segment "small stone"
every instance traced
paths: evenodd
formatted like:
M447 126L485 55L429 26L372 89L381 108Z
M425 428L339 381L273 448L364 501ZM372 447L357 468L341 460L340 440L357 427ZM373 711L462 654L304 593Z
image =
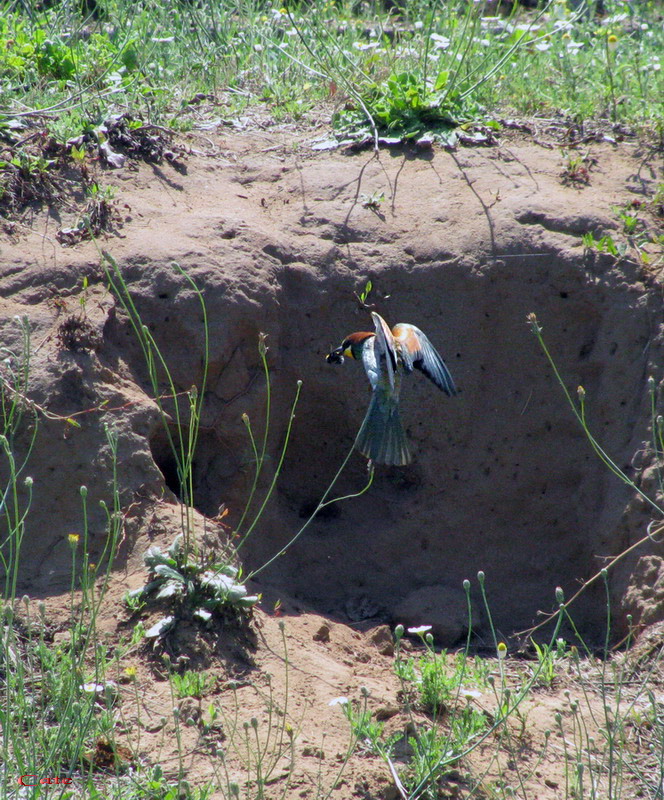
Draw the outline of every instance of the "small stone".
M399 708L396 706L384 706L377 709L375 713L375 717L377 721L385 721L399 714Z
M391 657L394 655L394 642L392 633L388 625L381 625L372 630L369 636L370 642L375 645L380 654Z
M326 624L322 624L318 630L313 636L313 640L321 642L326 643L330 641L330 627Z
M155 733L163 729L167 721L165 717L162 718L152 723L146 723L142 724L143 729L150 733Z
M308 745L303 748L302 753L303 757L313 757L324 761L325 757L323 750L320 748Z
M426 135L419 138L416 142L416 147L420 150L431 150L433 146L434 142L433 136Z

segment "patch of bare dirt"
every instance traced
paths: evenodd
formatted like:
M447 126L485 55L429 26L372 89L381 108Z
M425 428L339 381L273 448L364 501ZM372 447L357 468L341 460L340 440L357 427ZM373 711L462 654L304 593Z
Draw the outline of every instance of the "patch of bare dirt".
M10 236L18 230L30 230L35 215L46 207L50 220L59 224L55 236L60 245L70 246L109 232L117 233L129 208L116 203L110 187L101 188L106 171L125 168L131 171L140 160L157 166L166 162L179 172L185 174L184 147L173 144L173 132L156 125L146 124L136 115L124 113L111 116L99 125L65 142L57 141L40 119L19 123L5 131L0 143L0 218L4 217L4 232Z

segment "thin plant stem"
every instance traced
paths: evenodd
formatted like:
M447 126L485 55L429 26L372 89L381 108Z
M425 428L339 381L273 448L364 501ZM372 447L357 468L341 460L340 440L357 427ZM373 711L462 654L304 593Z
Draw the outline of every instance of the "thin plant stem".
M296 393L291 408L284 442L282 447L280 456L272 480L263 500L251 524L242 538L236 546L236 550L239 550L249 537L261 518L267 504L271 497L282 469L289 443L293 424L295 417L295 412L301 391L303 381L297 380ZM266 433L264 437L263 450L261 455L259 465L263 462L266 444L267 428L266 424ZM260 465L257 471L260 472Z
M251 572L247 579L249 580L259 574L276 560L285 554L288 549L296 542L309 526L318 513L324 508L335 503L362 496L369 490L373 482L374 474L374 470L373 465L369 461L369 477L365 486L361 490L340 497L326 500L345 468L355 448L355 443L354 443L311 515L297 532L280 550L261 566L255 570Z

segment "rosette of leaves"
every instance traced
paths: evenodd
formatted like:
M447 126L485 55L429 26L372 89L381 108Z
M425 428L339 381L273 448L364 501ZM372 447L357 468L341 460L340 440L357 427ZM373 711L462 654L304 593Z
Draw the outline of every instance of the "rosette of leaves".
M352 139L371 137L371 131L367 118L368 112L385 144L395 144L401 141L428 138L445 146L452 146L457 142L456 128L479 117L480 109L477 104L460 93L450 82L449 71L441 71L433 84L425 83L422 77L412 72L405 71L390 74L386 81L366 85L363 94L363 108L353 107L337 112L333 118L333 124L339 134Z
M259 600L258 595L249 595L247 588L239 581L239 570L228 564L210 564L196 558L194 554L183 546L183 535L179 534L166 551L157 546L151 546L144 555L144 562L149 571L149 580L144 586L127 594L125 599L130 608L137 608L147 600L162 601L181 610L185 607L193 609L192 617L203 623L210 622L213 613L230 609L237 610L250 610ZM146 632L146 638L157 638L168 632L177 622L176 616L172 615L161 619Z

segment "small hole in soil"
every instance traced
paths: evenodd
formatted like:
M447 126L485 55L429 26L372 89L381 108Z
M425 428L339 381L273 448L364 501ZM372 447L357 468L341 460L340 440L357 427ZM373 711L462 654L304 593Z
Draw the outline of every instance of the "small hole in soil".
M198 440L192 464L193 504L196 509L206 516L215 516L226 499L226 480L237 471L239 465L213 432L199 431ZM170 438L163 426L159 426L151 436L149 442L154 462L161 472L166 486L182 501L184 498L178 470L177 460L173 450L179 443L178 428L172 424L169 429ZM183 439L186 443L189 434L186 428L182 433Z
M156 465L162 473L166 486L181 500L181 487L177 467L177 462L165 432L161 429L150 441L151 451Z

